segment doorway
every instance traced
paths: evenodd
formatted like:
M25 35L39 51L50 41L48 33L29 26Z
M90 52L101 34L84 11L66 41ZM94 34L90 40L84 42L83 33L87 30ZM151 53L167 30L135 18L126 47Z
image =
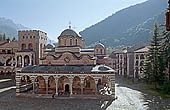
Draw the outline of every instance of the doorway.
M65 87L65 93L69 93L69 84L66 84Z

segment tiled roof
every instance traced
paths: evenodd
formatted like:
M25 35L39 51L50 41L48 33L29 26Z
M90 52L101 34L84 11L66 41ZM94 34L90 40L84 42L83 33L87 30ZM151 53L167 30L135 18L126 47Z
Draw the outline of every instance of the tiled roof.
M18 47L18 42L16 41L13 41L9 42L5 42L1 44L0 43L0 48L18 48L19 46Z
M147 52L149 49L147 46L144 47L135 51L135 53Z
M43 65L39 66L27 66L23 68L22 67L21 73L22 73L26 72L24 73L31 72L29 73L36 72L41 72L39 73L48 72L115 72L113 69L107 66L103 65L98 65L94 66L96 65L92 66L94 65L89 66L81 65L68 65L58 66L52 65L48 65L44 66Z

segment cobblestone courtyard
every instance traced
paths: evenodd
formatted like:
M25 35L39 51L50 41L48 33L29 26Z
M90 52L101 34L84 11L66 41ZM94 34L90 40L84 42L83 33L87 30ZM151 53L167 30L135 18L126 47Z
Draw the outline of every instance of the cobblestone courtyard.
M134 85L127 85L121 82L121 80L117 80L116 87L116 96L119 98L114 101L95 100L71 99L68 100L64 99L59 99L61 100L55 99L43 99L37 98L33 99L31 98L15 97L15 84L12 80L4 78L0 78L0 110L50 110L101 110L106 107L107 109L108 110L170 110L170 99L162 99L159 97L147 94L140 91L141 90L132 86Z

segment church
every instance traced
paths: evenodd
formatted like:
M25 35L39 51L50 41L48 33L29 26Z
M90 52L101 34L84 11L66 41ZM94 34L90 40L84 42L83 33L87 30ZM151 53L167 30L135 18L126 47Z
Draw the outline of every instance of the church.
M93 48L85 48L85 41L82 36L69 27L69 28L62 31L58 38L58 47L51 44L44 45L40 54L40 58L38 59L39 65L29 65L22 68L16 72L16 96L44 97L51 97L55 95L56 98L61 97L69 97L73 98L80 97L106 97L115 98L115 73L116 71L102 63L106 55L106 49L104 45L100 43Z

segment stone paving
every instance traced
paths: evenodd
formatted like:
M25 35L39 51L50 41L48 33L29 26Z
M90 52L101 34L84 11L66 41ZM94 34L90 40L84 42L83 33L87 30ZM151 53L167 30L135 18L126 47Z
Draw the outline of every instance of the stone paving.
M123 84L119 81L117 81L116 86L116 96L119 98L114 101L96 100L72 99L66 100L68 99L57 100L59 99L47 99L35 98L31 98L15 97L15 88L11 88L11 89L0 92L0 110L104 110L104 108L107 110L170 110L170 99L164 100L156 96L152 96L142 92L139 90L132 88L134 87L129 87L129 85ZM0 79L0 91L7 88L15 86L15 83L10 80L6 81L2 81L2 79Z

